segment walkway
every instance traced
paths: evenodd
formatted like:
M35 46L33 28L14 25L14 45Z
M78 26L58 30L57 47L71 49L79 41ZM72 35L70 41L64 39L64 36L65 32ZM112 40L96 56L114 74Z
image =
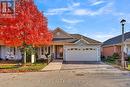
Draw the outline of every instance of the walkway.
M53 60L52 62L48 64L45 68L42 69L42 71L51 71L60 70L61 69L63 60Z

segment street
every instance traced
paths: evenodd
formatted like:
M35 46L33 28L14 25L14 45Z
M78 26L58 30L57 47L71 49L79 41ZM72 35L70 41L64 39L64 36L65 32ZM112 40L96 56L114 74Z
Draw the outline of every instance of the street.
M75 69L65 69L63 68L68 67L67 65L63 65L61 70L57 71L53 71L39 72L19 73L1 73L0 76L0 87L130 87L130 74L126 72L118 72L120 73L114 72L108 72L104 70L104 72L87 72L90 70L86 69L79 69L81 68ZM79 66L81 66L80 64ZM87 66L86 64L85 66ZM98 69L97 67L96 69Z

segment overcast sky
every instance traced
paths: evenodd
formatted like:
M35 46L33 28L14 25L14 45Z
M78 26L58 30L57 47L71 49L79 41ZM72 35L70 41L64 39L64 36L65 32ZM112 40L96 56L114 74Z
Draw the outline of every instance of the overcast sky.
M127 23L125 27L126 28L125 31L126 32L130 31L130 0L34 0L40 11L44 11L44 15L48 18L48 27L53 30L54 29L57 27L60 27L67 32L72 33L78 33L92 38L103 42L103 41L107 40L107 39L115 36L121 34L121 29L120 20L123 18L127 20Z

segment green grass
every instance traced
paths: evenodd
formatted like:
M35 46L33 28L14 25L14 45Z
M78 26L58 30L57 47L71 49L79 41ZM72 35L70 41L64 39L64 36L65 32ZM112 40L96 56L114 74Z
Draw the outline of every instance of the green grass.
M128 70L130 70L130 63L128 66Z
M1 70L6 70L8 73L8 71L21 72L32 72L41 71L41 69L42 69L48 64L44 63L45 64L41 63L38 63L34 64L27 64L23 66L17 65L11 64L13 65L9 64L11 65L6 64L8 65L0 65L0 70L3 71Z
M47 64L41 64L43 63L39 64L35 64L24 66L17 68L17 70L26 71L39 71L44 68Z
M15 65L0 65L0 69L14 69L19 67Z

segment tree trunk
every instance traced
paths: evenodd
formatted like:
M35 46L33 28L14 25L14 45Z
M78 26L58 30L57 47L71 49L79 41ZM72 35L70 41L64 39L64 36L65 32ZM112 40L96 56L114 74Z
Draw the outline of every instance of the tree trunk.
M24 49L23 61L24 64L26 64L26 50Z

